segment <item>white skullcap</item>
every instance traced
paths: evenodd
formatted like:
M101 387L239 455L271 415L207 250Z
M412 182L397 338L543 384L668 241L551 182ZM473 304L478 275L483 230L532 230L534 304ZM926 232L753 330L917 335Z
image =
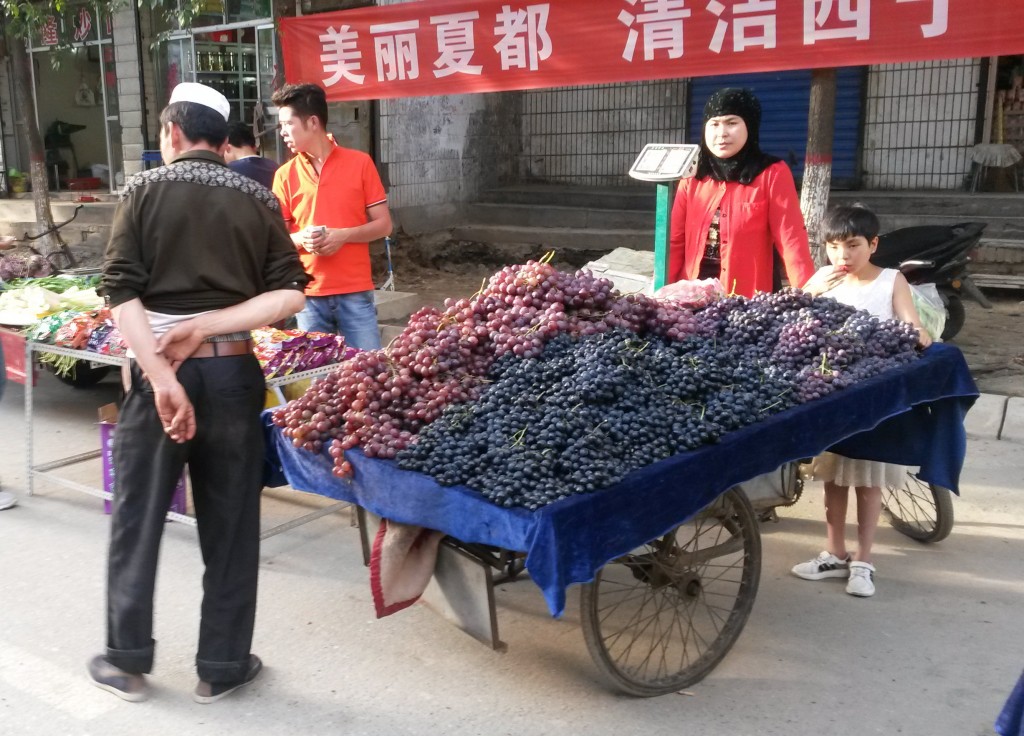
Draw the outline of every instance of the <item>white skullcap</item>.
M193 102L211 108L223 116L226 122L229 117L231 109L227 99L224 95L210 87L199 83L183 82L174 87L168 104L179 102Z

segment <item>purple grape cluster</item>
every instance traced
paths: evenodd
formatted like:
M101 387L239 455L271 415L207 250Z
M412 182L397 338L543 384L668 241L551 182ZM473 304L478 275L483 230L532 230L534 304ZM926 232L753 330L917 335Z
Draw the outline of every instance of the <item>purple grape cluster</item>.
M815 299L794 289L750 298L729 297L696 312L640 295L618 295L609 282L584 271L566 274L541 261L501 269L472 298L446 301L444 311L426 307L412 316L405 330L386 349L356 354L294 401L274 412L273 420L295 445L316 453L329 446L335 474L346 478L353 472L344 451L358 447L369 457L398 458L402 466L429 473L443 483L470 485L501 505L533 507L610 484L630 470L718 439L723 434L915 358L916 331L908 324L880 320L829 299Z
M304 395L273 413L273 421L296 446L318 453L327 445L335 461L335 474L345 478L352 472L343 452L358 446L370 457L392 458L409 444L422 428L435 420L446 406L476 400L486 385L490 365L505 356L522 359L539 358L548 342L557 336L588 337L619 328L635 334L682 339L696 331L696 319L690 310L640 295L619 296L610 281L583 271L567 274L546 263L533 261L526 264L507 267L494 274L480 292L468 299L447 300L443 311L427 307L412 315L406 328L386 349L359 354L310 388Z

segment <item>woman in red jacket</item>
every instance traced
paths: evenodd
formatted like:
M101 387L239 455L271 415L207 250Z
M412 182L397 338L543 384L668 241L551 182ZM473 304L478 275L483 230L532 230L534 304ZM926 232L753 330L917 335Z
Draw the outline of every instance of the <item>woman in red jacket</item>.
M727 292L748 296L773 290L773 249L781 255L790 285L800 287L815 271L793 177L786 163L759 150L758 135L761 113L760 103L749 89L725 88L713 94L704 107L704 133L694 178L681 179L673 206L667 283L688 279L719 277Z

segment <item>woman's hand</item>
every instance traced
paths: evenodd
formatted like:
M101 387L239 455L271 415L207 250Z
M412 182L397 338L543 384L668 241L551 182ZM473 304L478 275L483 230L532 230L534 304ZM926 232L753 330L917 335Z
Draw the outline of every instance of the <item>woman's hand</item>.
M801 287L803 291L810 294L815 297L824 294L834 288L845 279L847 272L845 267L841 267L829 265L821 268Z

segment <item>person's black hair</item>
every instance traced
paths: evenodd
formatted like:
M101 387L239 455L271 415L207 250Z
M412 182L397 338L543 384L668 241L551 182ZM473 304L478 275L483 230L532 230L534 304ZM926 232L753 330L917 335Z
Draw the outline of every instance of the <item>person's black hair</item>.
M307 83L305 84L287 84L274 92L271 98L272 103L278 107L289 107L293 113L306 123L310 117L315 115L320 121L321 127L326 128L328 120L328 111L325 90L317 84Z
M164 108L160 115L161 126L172 123L177 125L186 139L193 143L204 141L216 148L222 146L228 135L228 123L221 114L211 108L204 105L192 102L175 102Z
M854 237L863 237L869 242L879 235L880 229L880 223L876 215L866 207L858 202L853 204L838 204L830 206L825 215L822 224L822 231L824 242L841 242Z
M700 135L700 149L695 177L699 179L711 178L718 181L737 181L743 184L749 184L767 167L782 159L762 152L759 146L759 129L761 118L760 102L751 90L742 88L723 88L714 93L705 104ZM705 139L705 128L710 119L728 115L736 115L743 119L747 129L747 140L743 148L730 158L725 159L715 156L707 147Z
M227 140L230 145L237 148L242 147L256 148L256 140L252 130L251 126L243 122L236 122L229 125Z

